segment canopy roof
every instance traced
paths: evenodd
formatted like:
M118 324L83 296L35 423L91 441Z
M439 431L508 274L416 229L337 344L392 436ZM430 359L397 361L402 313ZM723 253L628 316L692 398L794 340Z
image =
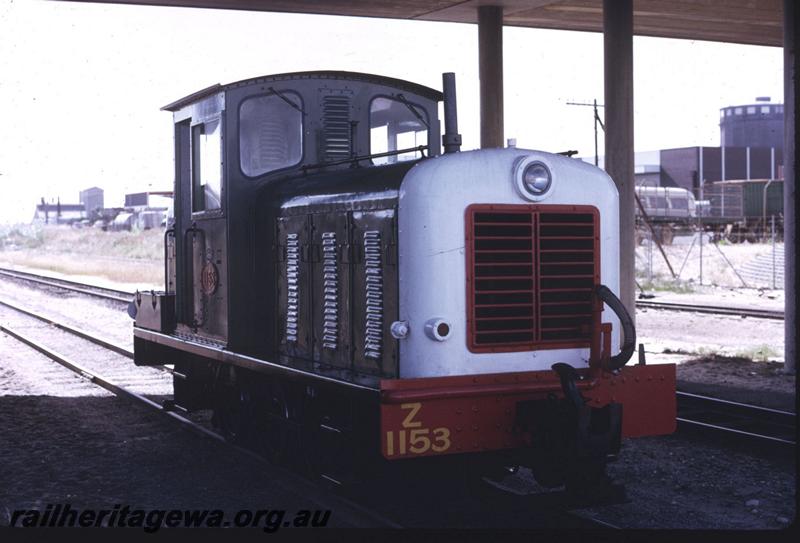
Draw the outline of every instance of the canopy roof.
M210 8L388 18L469 23L477 23L477 6L482 5L499 5L504 7L504 24L510 26L603 32L602 0L340 0L80 0L111 3ZM702 40L772 46L782 46L782 0L634 0L634 31L635 35Z

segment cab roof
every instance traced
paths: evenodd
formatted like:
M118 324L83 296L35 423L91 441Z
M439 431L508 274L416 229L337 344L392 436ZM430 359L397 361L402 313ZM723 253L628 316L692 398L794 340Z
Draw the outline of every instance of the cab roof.
M275 81L308 80L332 80L355 81L384 85L415 94L436 101L440 101L444 98L441 92L432 88L396 78L356 72L340 71L306 71L262 76L243 80L223 85L218 83L188 95L162 107L161 110L175 112L186 106L210 95L234 88Z

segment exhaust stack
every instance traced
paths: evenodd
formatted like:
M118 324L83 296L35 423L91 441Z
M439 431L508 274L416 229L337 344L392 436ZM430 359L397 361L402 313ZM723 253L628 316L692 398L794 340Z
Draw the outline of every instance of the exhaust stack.
M461 134L458 133L457 108L456 95L455 74L451 72L442 74L443 80L444 109L445 133L441 136L445 154L450 153L459 152L462 141Z

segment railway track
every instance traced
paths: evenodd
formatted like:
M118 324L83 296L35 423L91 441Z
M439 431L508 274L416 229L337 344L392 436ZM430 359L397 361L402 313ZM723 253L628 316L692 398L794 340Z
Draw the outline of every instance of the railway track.
M86 331L31 310L10 302L6 300L0 299L0 305L4 306L26 315L30 316L48 324L50 324L75 336L79 337L132 360L134 356L133 351L112 341L94 335Z
M726 436L760 444L764 447L789 449L795 446L795 414L733 402L677 391L678 411L678 422L680 426L720 436ZM0 274L20 280L28 281L48 287L64 288L97 297L127 303L135 293L99 288L95 286L28 273L0 269ZM709 313L775 319L783 319L783 312L724 307L713 307L685 304L645 301L639 300L636 306L657 309ZM132 357L130 350L71 326L11 303L0 300L0 304L57 327L67 332L108 349L128 358ZM181 423L197 426L199 432L210 436L219 441L225 441L224 437L175 413L163 410L162 406L144 398L150 407L160 410ZM109 381L109 386L120 388L120 394L139 402L136 393L126 394L124 388ZM94 376L91 380L102 386L103 376ZM589 523L593 520L581 517L580 523ZM251 451L237 447L248 454L258 456ZM158 369L170 371L168 365Z
M705 433L712 433L718 436L739 439L773 448L793 450L796 444L796 414L788 412L719 399L685 392L677 391L678 417L678 424L688 429L699 430Z
M781 444L795 445L795 414L783 411L759 407L685 392L676 391L679 411L679 422L687 425L737 433L757 439L774 441ZM0 299L1 305L51 325L130 359L134 358L133 353L129 348L19 305ZM168 366L154 366L165 371L172 371Z
M4 268L0 268L0 275L50 287L55 287L121 303L129 303L135 293L107 288L48 276ZM784 319L784 311L748 308L677 303L671 302L657 302L646 300L636 300L636 307L640 308L703 313L713 314L751 317L780 320Z
M784 311L749 308L688 304L669 302L657 302L641 300L636 300L636 307L640 308L679 311L746 317L752 317L779 320L784 320Z
M312 482L288 469L277 467L255 452L231 443L222 435L182 414L167 409L157 400L163 396L133 391L121 378L110 377L96 368L76 361L31 336L5 324L0 324L0 331L21 342L94 384L116 395L156 411L196 433L219 442L278 471L283 478L290 480L292 487L300 489L304 495L318 496L314 499L322 506L335 510L337 514L351 518L356 526L400 528L404 526L382 513L361 505L341 495L331 493L320 488ZM127 348L55 319L19 305L0 299L0 305L57 328L71 335L127 358L132 358L132 353ZM582 513L556 508L548 512L551 516L546 520L548 528L559 527L557 518L569 520L565 525L572 529L617 529L613 525ZM480 510L480 516L490 519L494 508L500 513L511 517L520 513L507 510L513 506L520 507L530 503L532 512L536 512L538 505L533 506L530 500L520 500L514 505L513 497L493 495L495 506ZM152 368L135 368L125 367L125 373L137 373L155 370L172 370L167 366ZM456 500L456 496L450 496L448 500ZM430 512L435 518L436 512Z
M98 286L74 281L57 278L50 276L37 274L4 268L0 268L0 276L29 282L46 287L51 287L79 293L98 298L128 304L131 300L133 293Z
M0 324L0 331L35 350L90 382L118 396L155 411L188 429L207 438L224 443L228 447L261 463L268 463L265 459L253 452L230 443L225 437L201 424L175 412L165 409L163 404L148 396L152 395L134 391L123 379L110 377L94 368L81 363L26 334L5 324ZM298 475L284 469L270 465L273 470L278 472L289 487L294 488L317 503L324 508L335 510L338 516L347 518L355 527L400 527L397 523L377 513L343 498L324 491ZM89 333L67 326L52 319L1 300L0 304L29 316L56 326L68 333L117 353L102 338L92 337ZM130 373L137 373L149 368L131 368Z

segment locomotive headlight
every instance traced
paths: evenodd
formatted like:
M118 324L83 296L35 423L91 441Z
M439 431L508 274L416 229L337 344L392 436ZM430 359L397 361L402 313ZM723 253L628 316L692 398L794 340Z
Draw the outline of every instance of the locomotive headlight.
M531 157L526 157L518 161L515 170L515 178L518 191L521 196L529 200L536 201L543 199L549 194L553 185L553 178L550 170L546 164Z
M526 189L533 195L540 195L546 192L551 185L552 179L550 172L544 164L536 162L527 166L523 172L523 183Z

